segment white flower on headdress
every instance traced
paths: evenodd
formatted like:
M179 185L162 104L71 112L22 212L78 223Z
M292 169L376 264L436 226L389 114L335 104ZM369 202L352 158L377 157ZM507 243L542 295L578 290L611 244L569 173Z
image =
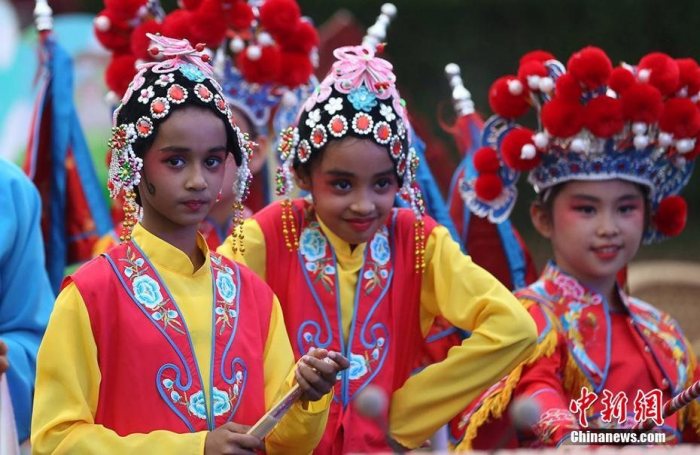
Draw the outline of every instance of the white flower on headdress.
M396 117L391 107L387 105L381 103L380 108L380 114L389 122L393 121Z
M140 95L138 99L138 101L144 104L148 104L149 101L155 94L152 86L149 86L145 89L141 90Z
M311 128L315 127L317 123L321 121L321 116L320 109L315 109L309 113L308 117L306 121L306 125L310 128Z
M342 98L338 97L334 97L329 99L327 104L323 107L330 115L332 115L341 110L342 110Z
M154 83L157 85L164 87L174 82L175 81L174 76L171 72L166 74L161 74L158 80Z

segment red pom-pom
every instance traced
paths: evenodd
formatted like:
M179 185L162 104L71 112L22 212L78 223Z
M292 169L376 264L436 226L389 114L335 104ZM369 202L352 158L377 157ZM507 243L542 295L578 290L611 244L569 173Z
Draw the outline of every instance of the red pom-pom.
M687 219L687 203L681 196L675 195L663 199L659 204L653 218L654 225L659 232L666 236L673 237L678 235L684 230Z
M529 109L528 97L529 91L526 85L510 74L509 76L504 76L496 80L491 86L489 92L489 103L492 110L497 114L505 118L515 118L524 114ZM522 91L518 94L512 94L509 85L514 83L520 84Z
M621 131L624 126L624 120L622 108L622 103L617 99L606 96L601 96L591 100L584 108L584 126L595 135L602 138L608 138Z
M209 47L215 49L222 43L226 35L226 22L221 9L217 8L204 9L207 5L206 0L196 12L191 15L190 31L193 43L204 43Z
M318 46L320 42L318 32L312 24L305 20L300 20L293 32L283 37L279 43L284 51L300 52L308 54L314 47Z
M641 122L649 124L657 122L663 108L663 103L662 96L658 89L648 84L639 83L635 83L622 94L621 98L623 109L623 114L626 119L633 122Z
M568 102L557 97L544 105L541 111L541 117L542 123L546 130L553 136L561 138L568 138L578 133L583 126L583 108L580 104Z
M192 45L194 40L190 29L190 23L194 13L192 11L184 10L175 10L165 17L162 23L162 34L170 38L179 39L188 39Z
M700 90L700 67L694 59L690 58L676 59L679 69L679 88L687 88L687 96L695 96Z
M260 20L264 28L268 30L271 34L279 34L283 35L289 33L294 30L301 16L299 7L295 0L266 0L260 8Z
M573 54L567 64L567 71L582 84L589 89L594 89L606 84L612 70L612 64L606 53L600 48L589 46Z
M240 52L236 57L236 65L240 70L245 79L249 82L258 83L267 83L277 81L281 70L281 51L277 45L261 46L261 54L259 58L255 60L249 58L246 51Z
M129 54L123 55L114 55L112 58L105 71L105 81L108 88L117 94L120 99L126 91L130 82L131 82L137 71L135 67L136 59L133 55Z
M538 165L541 160L541 153L537 152L533 140L534 131L521 127L516 127L509 131L504 137L501 143L500 147L505 164L511 168L518 171L529 171ZM530 158L523 158L523 148L532 146L530 150L536 154Z
M154 20L147 20L137 26L133 31L131 35L131 51L137 59L148 60L152 59L152 56L148 49L153 45L151 39L146 36L146 33L157 34L162 32L162 25Z
M278 82L283 85L292 88L296 87L308 81L313 72L313 67L307 54L294 52L281 52L281 66L284 70L279 72Z
M500 170L500 162L498 156L497 151L490 147L480 147L475 153L473 159L474 168L476 169L479 174L496 173Z
M245 1L236 1L229 9L224 12L226 21L230 27L237 31L241 31L249 28L254 18L254 14L251 6Z
M661 93L666 96L670 96L678 90L680 81L680 73L678 65L676 61L667 55L659 52L648 54L641 59L637 68L638 76L642 82L647 82L643 80L646 77L644 75L648 72L648 83L658 88Z
M484 174L477 177L474 183L474 191L479 198L485 201L490 201L495 199L502 193L503 185L501 178L496 174Z
M198 8L202 2L202 0L178 0L178 4L180 4L182 8L189 10L194 10Z
M634 75L628 70L622 67L617 67L613 69L608 82L609 87L617 93L621 95L626 90L635 84L636 82Z
M137 17L137 13L141 7L147 4L147 0L104 0L104 4L106 9L114 13L117 18L128 21Z
M577 80L569 74L566 73L557 78L555 88L555 93L557 98L570 103L579 103L582 93L581 88Z
M693 102L686 98L672 98L665 103L659 120L660 130L672 133L675 139L695 137L700 131L700 114L697 107Z
M547 69L543 63L535 60L530 60L521 64L518 70L517 76L524 84L528 84L527 76L537 76L544 77L548 75Z
M547 51L541 50L535 50L529 52L525 54L520 58L519 65L521 66L528 62L533 61L543 63L549 60L554 60L555 56Z
M115 53L128 53L130 49L130 40L132 29L127 22L118 18L111 12L107 10L103 10L98 14L93 22L93 28L96 38L105 48L110 50Z

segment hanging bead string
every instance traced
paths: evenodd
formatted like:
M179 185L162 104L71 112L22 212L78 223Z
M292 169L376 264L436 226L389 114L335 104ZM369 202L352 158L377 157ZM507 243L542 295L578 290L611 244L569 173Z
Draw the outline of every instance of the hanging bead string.
M299 244L299 240L297 235L296 224L292 208L292 203L290 199L286 199L281 202L282 208L282 228L286 247L291 252L298 250Z

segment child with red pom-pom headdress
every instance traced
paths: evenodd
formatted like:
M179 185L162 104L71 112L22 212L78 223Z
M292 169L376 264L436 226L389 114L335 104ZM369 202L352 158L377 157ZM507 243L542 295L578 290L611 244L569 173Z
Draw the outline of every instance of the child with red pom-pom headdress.
M699 377L696 358L677 323L669 315L629 295L617 284L617 275L635 255L640 245L680 234L685 224L687 206L679 193L687 183L700 150L700 66L692 59L676 60L659 52L646 55L635 65L622 64L614 68L603 49L587 47L573 54L565 67L550 54L539 50L523 56L517 75L500 77L491 87L488 98L495 115L485 123L482 139L486 152L478 174L462 184L471 210L493 220L507 219L516 197L515 183L520 173L529 170L529 180L538 195L529 212L536 230L551 242L554 258L548 264L537 282L515 293L538 324L539 338L536 353L467 407L451 426L452 442L460 449L564 444L574 431L584 428L631 428L656 399L656 410ZM683 411L656 422L666 435L666 442L697 441L700 435L700 405L696 401ZM533 106L537 112L538 128L534 131L515 122ZM524 420L517 415L524 399L535 413Z

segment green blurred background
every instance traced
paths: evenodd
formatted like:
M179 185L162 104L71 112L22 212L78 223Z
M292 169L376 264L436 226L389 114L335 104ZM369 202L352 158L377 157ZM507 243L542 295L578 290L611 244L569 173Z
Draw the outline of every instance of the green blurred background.
M460 159L451 138L439 125L438 114L451 120L450 90L444 75L444 64L454 62L461 66L463 78L475 101L477 108L485 117L490 114L486 97L489 84L499 76L515 72L520 55L537 48L548 50L564 61L576 50L591 44L604 48L615 64L621 61L636 63L642 55L652 51L663 51L674 57L692 57L700 60L700 2L695 0L443 0L397 0L398 13L388 32L386 55L394 65L402 95L408 100L410 110L424 116L432 133L448 147L448 158L430 164L432 168L446 167L452 171ZM641 249L638 259L659 258L700 260L700 178L697 174L684 193L689 203L688 227L679 238ZM340 10L347 10L365 29L375 21L383 2L376 0L298 0L304 13L320 26ZM521 230L539 266L549 254L546 243L532 232L527 214L527 203L534 195L529 187L522 184L520 202L513 216L514 223ZM67 1L51 0L56 14L72 12L97 13L102 7L102 1ZM14 2L25 25L29 22L33 1L18 0ZM162 1L166 11L172 10L176 1Z

